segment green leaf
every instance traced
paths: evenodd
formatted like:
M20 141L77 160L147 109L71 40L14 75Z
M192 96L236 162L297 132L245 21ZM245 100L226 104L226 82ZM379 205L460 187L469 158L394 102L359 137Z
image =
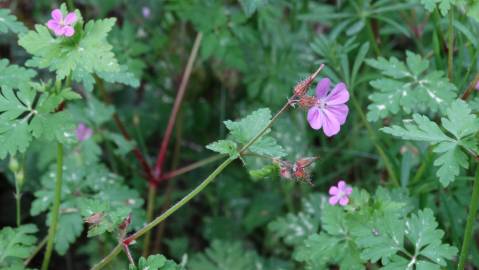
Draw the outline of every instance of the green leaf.
M10 10L6 9L0 9L0 33L6 33L9 31L11 31L17 34L22 33L27 31L27 28L22 24L24 23L19 22L15 16L11 14Z
M112 28L116 21L113 17L108 19L90 21L85 25L83 34L80 40L59 38L54 38L48 29L42 25L35 25L35 31L30 31L20 37L19 44L34 56L31 60L27 61L27 65L40 68L46 68L57 73L57 80L61 80L73 72L85 73L89 74L103 72L116 72L120 69L113 53L111 45L106 40L108 33Z
M441 266L446 266L446 260L450 260L458 253L458 249L447 244L441 244L441 240L444 235L443 231L437 229L438 225L431 209L425 209L411 216L406 224L406 236L414 245L416 251L421 255L427 258L432 262Z
M215 142L214 142L206 146L207 149L217 152L221 154L228 154L231 158L235 159L240 156L237 148L237 144L233 141L229 140L220 140Z
M442 185L446 186L458 176L460 172L460 168L468 169L468 158L464 150L475 153L477 150L477 142L471 137L479 131L479 119L473 114L467 103L461 100L455 100L446 111L447 117L441 119L442 125L453 137L446 135L437 124L431 121L426 117L417 114L413 115L413 122L405 124L404 128L397 126L388 127L381 129L382 131L407 140L425 141L435 146L433 151L439 154L438 158L434 161L434 165L439 167L437 174Z
M437 4L439 4L439 8L443 16L447 15L448 12L453 5L456 4L456 0L420 0L421 4L430 12L431 12L435 9Z
M69 143L73 141L73 126L71 116L68 112L64 111L56 113L54 111L61 102L61 98L55 95L43 94L39 95L36 91L30 88L23 88L16 91L8 89L2 89L0 97L0 129L0 143L2 146L0 149L0 159L9 154L13 155L18 152L23 152L26 150L33 138L44 138L48 140L56 140L65 143ZM39 96L34 108L34 99Z
M4 266L16 262L21 261L26 258L30 256L36 245L37 239L33 234L37 232L38 230L36 226L32 224L27 224L16 228L6 227L0 230L0 243L2 243L0 246L0 266Z
M267 1L265 0L239 0L240 3L243 10L247 16L251 16L256 10L267 3Z
M65 214L62 214L59 218L58 228L57 233L55 239L55 249L60 255L64 255L67 251L71 244L75 242L76 240L81 234L83 230L83 221L81 215L78 213L69 213Z
M198 270L222 270L224 269L233 270L256 269L257 261L257 255L252 251L245 251L242 247L240 243L236 242L214 240L209 248L208 247L204 253L193 255L188 264L188 268Z
M283 217L279 217L268 225L268 229L278 238L282 239L287 245L294 246L301 244L311 235L317 232L320 222L321 207L323 207L322 195L316 194L310 194L309 198L303 199L303 210L296 214L290 213Z
M119 65L119 70L114 72L98 72L98 76L107 82L112 83L121 83L136 88L140 86L140 82L133 73L129 72L127 66L121 65L120 67Z
M266 108L262 108L255 111L249 115L242 119L234 122L229 120L224 122L230 133L232 139L240 144L246 144L258 134L262 129L266 127L271 119L271 114L270 110ZM282 157L286 155L283 148L280 146L274 138L265 135L251 146L250 145L249 151L261 155L266 155L274 157ZM269 133L269 129L266 133Z
M0 59L0 87L5 90L18 89L22 89L30 87L31 82L32 78L36 76L36 72L34 70L26 69L17 65L9 65L9 61L6 59Z
M136 266L132 264L129 265L129 270L178 270L183 269L173 261L167 259L162 255L156 254L158 255L152 255L148 256L148 258L141 257L138 262L138 266Z
M368 59L366 62L387 77L371 81L370 84L378 91L369 96L372 102L368 107L368 121L375 121L400 112L401 111L407 114L414 112L436 112L443 111L455 99L457 90L455 86L451 84L441 71L433 71L427 72L429 65L429 61L415 54L408 51L407 54L406 64L393 57L388 60L381 57L376 60Z

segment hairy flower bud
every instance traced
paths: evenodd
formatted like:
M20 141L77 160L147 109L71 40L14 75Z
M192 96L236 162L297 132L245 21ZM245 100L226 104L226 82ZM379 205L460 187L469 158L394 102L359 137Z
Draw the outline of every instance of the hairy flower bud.
M323 69L324 65L325 64L321 64L321 65L316 71L316 72L311 75L306 79L298 83L294 88L294 95L298 97L301 97L306 94L311 84L318 75L321 70Z

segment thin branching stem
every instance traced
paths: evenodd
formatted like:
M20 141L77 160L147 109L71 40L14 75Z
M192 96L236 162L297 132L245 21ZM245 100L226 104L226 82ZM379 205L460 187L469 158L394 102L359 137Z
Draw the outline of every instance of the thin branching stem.
M165 161L168 146L179 111L181 107L182 102L184 98L194 64L201 44L203 33L199 32L196 37L184 72L182 78L173 107L167 126L164 136L162 140L154 170L155 177L155 185L159 182L160 177L162 173L163 165Z

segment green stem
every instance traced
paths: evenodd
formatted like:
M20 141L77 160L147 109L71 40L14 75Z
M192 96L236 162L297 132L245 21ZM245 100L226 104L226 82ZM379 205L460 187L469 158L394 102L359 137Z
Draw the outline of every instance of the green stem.
M147 204L146 220L149 222L153 219L155 205L155 201L157 190L157 189L155 185L149 185L148 191ZM151 231L148 231L145 237L145 239L143 245L143 249L142 256L146 258L149 252L149 248L151 240Z
M373 46L373 48L375 52L376 56L380 56L380 50L378 45L377 42L376 38L374 34L372 26L372 22L371 19L369 19L366 24L367 24L367 30L369 38Z
M186 204L203 190L209 184L232 162L236 159L230 157L222 163L202 182L194 189L179 201L163 213L134 234L123 240L123 243L119 243L110 253L97 264L92 267L92 270L96 270L101 269L105 266L119 254L124 244L127 245L144 235L179 209ZM240 154L244 153L247 149L263 136L271 127L272 125L277 119L290 105L290 100L279 110L262 130L241 148Z
M466 224L463 243L462 244L461 252L459 257L458 270L463 270L469 254L469 250L472 238L473 238L473 231L474 223L476 218L476 214L479 204L479 164L476 169L476 173L473 186L472 196L469 207L469 211Z
M16 205L16 223L18 227L21 226L21 195L20 188L19 184L17 180L15 180L15 187L16 191L15 195Z
M188 194L178 202L163 213L134 234L125 240L132 241L137 239L148 232L180 208L187 203L192 199L199 193L221 173L234 159L228 158L213 171L204 181ZM123 246L123 243L119 243L111 252L109 255L108 255L92 268L92 270L102 269L105 266L119 254Z
M368 131L370 137L379 155L383 161L387 171L388 171L389 176L393 182L394 186L400 187L399 180L395 172L393 164L380 144L377 137L377 134L368 121L364 113L357 100L353 94L351 94L351 100L361 119Z
M454 10L452 7L449 11L448 32L448 77L451 82L453 78L453 63L454 43L454 28L453 24L454 18Z
M48 270L50 260L52 253L58 221L60 207L61 197L62 180L63 168L63 146L61 143L57 143L57 167L55 189L53 206L51 211L51 215L50 228L49 226L47 245L42 265L42 270Z

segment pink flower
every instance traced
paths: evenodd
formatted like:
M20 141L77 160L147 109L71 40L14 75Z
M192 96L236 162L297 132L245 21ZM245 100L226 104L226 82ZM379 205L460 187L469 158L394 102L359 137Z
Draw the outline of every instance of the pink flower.
M475 86L475 89L478 90L479 90L479 82L478 80Z
M73 27L74 23L77 21L77 17L75 13L73 12L68 13L64 18L62 13L60 9L56 9L51 12L52 19L47 22L47 25L49 29L53 31L56 36L63 36L70 37L74 35L75 31Z
M329 194L332 196L329 199L329 204L331 205L335 205L339 202L340 205L343 206L347 205L349 202L349 196L352 192L352 188L346 185L345 181L344 180L340 180L337 185L338 186L331 186L329 190Z
M87 126L83 123L80 123L77 128L76 131L76 136L78 140L78 141L82 142L90 138L93 134L93 130Z
M349 100L349 94L345 84L342 82L338 83L330 92L330 78L323 78L318 84L316 88L316 102L308 111L307 119L311 127L316 130L323 128L324 134L329 137L337 134L340 130L340 126L345 123L349 111L348 107L345 103Z
M149 7L145 6L143 7L142 8L142 14L144 18L149 18L151 15L151 11Z

